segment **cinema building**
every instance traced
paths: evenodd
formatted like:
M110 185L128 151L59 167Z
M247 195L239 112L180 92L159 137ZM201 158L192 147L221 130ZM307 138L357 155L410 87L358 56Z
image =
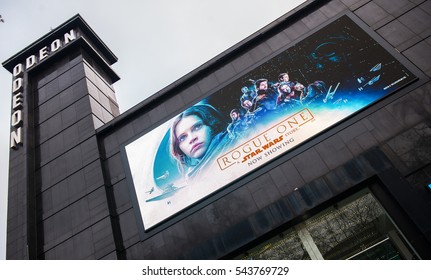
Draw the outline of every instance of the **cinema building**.
M431 253L431 67L431 2L398 0L336 0L332 1L308 1L147 99L121 114L113 86L120 77L110 68L118 59L78 14L9 59L2 64L12 74L10 154L7 237L7 259L431 259Z

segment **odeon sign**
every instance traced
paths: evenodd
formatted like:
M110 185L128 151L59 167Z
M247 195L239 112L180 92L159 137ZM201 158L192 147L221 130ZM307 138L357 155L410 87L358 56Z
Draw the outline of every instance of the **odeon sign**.
M39 50L39 52L28 57L24 63L17 64L13 69L12 96L12 106L11 125L10 144L10 148L14 149L18 149L19 145L23 145L23 134L22 130L23 124L23 106L24 98L23 94L24 82L24 72L34 66L41 62L70 42L76 39L75 31L73 29L63 35L63 40L59 39L54 40L49 46L45 46Z

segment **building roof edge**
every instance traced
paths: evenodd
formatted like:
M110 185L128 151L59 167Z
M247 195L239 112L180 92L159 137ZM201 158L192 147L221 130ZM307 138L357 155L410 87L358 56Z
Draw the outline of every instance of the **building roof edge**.
M57 37L64 32L67 32L70 27L80 27L87 37L88 36L91 40L103 54L109 64L115 63L118 59L88 24L82 17L79 13L78 13L57 27L38 39L34 42L5 61L2 64L4 68L11 72L13 68L16 64L21 62L36 51L41 47L52 41L50 41Z

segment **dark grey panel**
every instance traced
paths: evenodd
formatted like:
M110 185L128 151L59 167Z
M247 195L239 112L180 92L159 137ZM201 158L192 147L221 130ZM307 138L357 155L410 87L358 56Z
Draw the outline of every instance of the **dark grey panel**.
M318 10L308 15L302 19L301 20L309 29L313 29L319 27L320 25L325 23L329 18L329 17L324 14L321 10Z
M431 24L430 17L431 15L425 11L420 6L413 9L399 17L399 21L402 23L415 33L422 38L426 38L430 36L431 34Z
M344 11L347 10L347 6L342 2L344 1L335 0L334 2L334 0L329 2L328 3L319 9L323 14L329 18L331 18L338 15L339 14Z
M426 41L422 41L417 44L406 50L403 53L407 58L417 65L421 70L425 72L426 75L431 76L431 52L429 51L431 48L431 44Z
M351 159L353 155L345 144L340 136L335 135L330 137L322 142L316 145L315 148L323 162L327 165L330 170L338 166Z
M151 109L148 113L148 115L152 124L155 124L159 122L165 118L167 114L167 112L164 104L160 104L155 107Z
M84 69L82 64L77 64L70 69L56 77L52 80L42 86L38 87L37 92L38 90L37 100L36 104L40 105L56 95L74 84L85 77Z
M123 246L126 248L136 243L140 240L138 229L134 212L131 208L130 210L127 211L118 216L119 224L119 230L121 230L121 234Z
M355 14L359 17L371 27L371 28L376 29L381 27L389 22L395 18L374 2L370 2L355 10Z
M393 46L398 50L402 52L406 49L411 47L417 43L422 39L397 19L380 28L377 32L386 40Z
M198 100L199 99L203 97L203 93L197 85L195 84L181 91L180 95L181 95L183 100L188 104L194 101L197 102Z
M414 4L407 0L399 0L395 1L385 0L375 0L374 2L381 7L390 14L394 16L394 17L398 17L402 15L411 9L415 7L415 4Z

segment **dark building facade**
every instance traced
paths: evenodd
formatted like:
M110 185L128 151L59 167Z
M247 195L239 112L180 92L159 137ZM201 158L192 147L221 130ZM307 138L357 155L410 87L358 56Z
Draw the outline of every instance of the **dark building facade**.
M118 60L80 16L75 16L2 64L12 75L11 136L8 206L7 259L221 259L225 258L264 259L365 259L431 259L431 253L431 147L431 56L431 1L397 0L334 0L330 1L308 1L123 114L119 113L113 85L119 78L110 66ZM281 106L290 106L294 91L311 94L315 88L324 93L322 102L338 105L352 103L347 95L339 99L332 99L341 91L332 75L342 75L347 69L356 69L349 52L338 56L331 47L349 48L349 41L361 45L361 38L370 38L371 45L390 59L353 76L358 92L365 92L391 75L390 68L407 74L385 86L389 93L318 130L290 149L247 171L235 175L232 179L184 204L175 211L165 215L163 210L176 202L173 195L185 191L170 184L161 194L142 201L140 197L153 193L154 189L139 189L131 161L130 146L142 139L146 139L178 114L204 100L220 95L238 81L246 85L250 77L262 78L271 72L255 72L287 57L293 61L308 57L306 53L295 58L294 52L314 46L307 62L289 69L289 76L313 77L314 72L326 77L306 90L295 89ZM218 163L221 170L236 157L235 149L230 149ZM173 172L157 172L150 168L154 174L142 174L158 182L172 176ZM319 41L318 32L334 32L336 25L344 36L329 36L332 41ZM299 97L302 108L313 108L306 97ZM195 183L202 188L213 184L213 180ZM241 156L252 165L252 153ZM368 57L358 57L357 63L363 66ZM297 112L304 120L311 116L304 111ZM324 63L344 63L341 69ZM259 135L269 141L266 133L278 123ZM285 123L297 122L290 114ZM268 88L278 87L268 79ZM146 141L142 149L152 149ZM331 67L331 76L323 70ZM262 104L262 112L271 108ZM154 221L149 213L157 213Z

